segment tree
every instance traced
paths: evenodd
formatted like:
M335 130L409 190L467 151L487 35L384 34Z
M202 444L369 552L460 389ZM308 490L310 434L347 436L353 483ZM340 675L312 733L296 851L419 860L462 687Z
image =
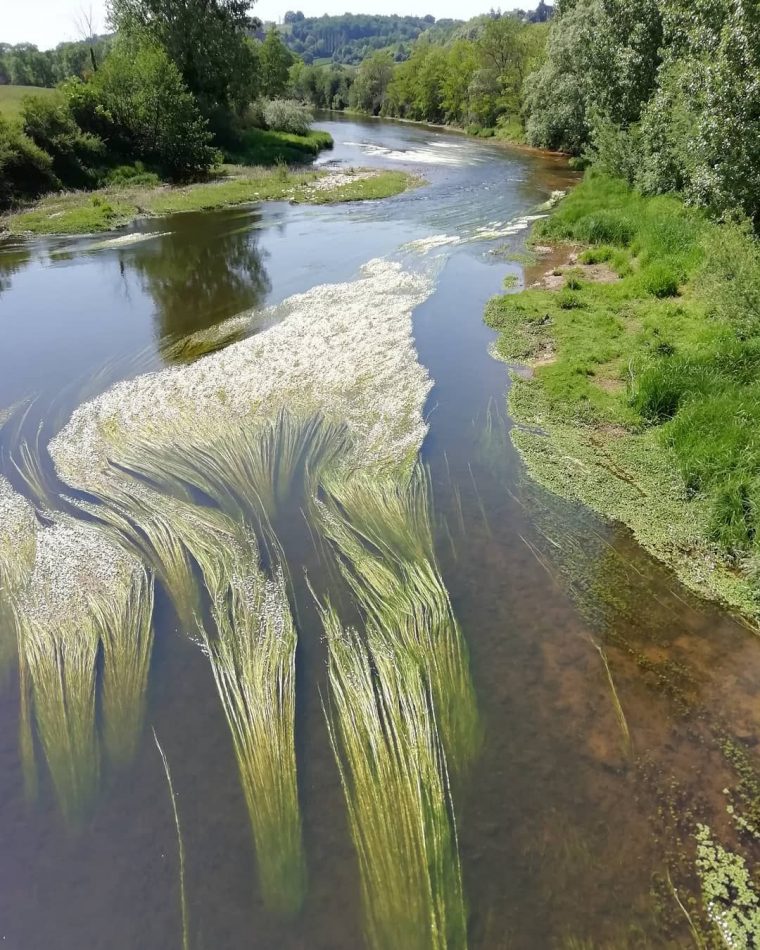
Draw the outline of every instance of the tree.
M531 144L579 153L590 140L596 118L625 128L638 121L656 86L663 32L661 8L659 0L575 0L572 4L563 2L550 30L545 64L528 78L525 93L528 137Z
M212 137L193 97L185 86L178 69L161 47L131 40L121 40L89 83L72 80L66 88L73 114L80 127L101 137L108 143L110 151L128 160L139 159L156 166L173 178L184 179L207 172L218 160L218 154L211 144Z
M245 32L253 25L249 13L251 0L109 0L109 23L124 37L142 38L155 47L160 45L177 68L186 87L197 99L204 114L216 123L223 122L225 111L241 112L252 97L256 81L256 58Z
M386 91L393 77L393 61L390 53L382 51L376 51L364 60L358 70L351 91L352 105L359 109L372 115L378 115L382 107Z
M276 28L271 27L259 49L260 79L260 88L262 95L268 98L274 98L283 96L287 89L289 78L289 71L294 61L293 55L284 45Z

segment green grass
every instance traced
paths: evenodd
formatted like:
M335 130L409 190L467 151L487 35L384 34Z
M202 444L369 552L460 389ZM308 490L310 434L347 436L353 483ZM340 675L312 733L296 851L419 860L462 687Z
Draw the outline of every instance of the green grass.
M759 616L760 513L760 253L753 239L738 225L717 225L673 196L643 198L624 184L592 173L536 230L536 241L588 245L561 290L534 289L494 299L488 306L486 321L501 331L498 348L504 359L535 364L532 379L515 379L509 401L516 421L541 429L549 438L524 430L515 431L514 439L540 479L554 489L580 498L599 510L627 522L645 545L672 564L690 585ZM584 277L585 267L602 263L618 273L620 280L603 284Z
M320 151L332 148L334 143L331 134L320 130L310 130L305 136L284 132L251 128L245 133L239 146L231 150L228 157L230 161L242 164L255 165L272 165L280 161L292 164L311 161Z
M329 203L386 198L419 184L419 180L402 172L381 171L369 178L321 190L310 187L327 173L321 171L278 168L255 168L240 166L224 166L222 173L212 181L183 186L143 185L107 187L96 192L73 192L45 197L29 209L1 217L0 224L11 233L62 234L85 234L111 230L127 224L139 216L155 216L187 211L200 211L265 200L286 200L302 203Z
M0 114L6 118L13 119L20 115L23 99L27 96L33 95L38 96L49 96L55 94L55 90L50 88L31 86L0 85Z

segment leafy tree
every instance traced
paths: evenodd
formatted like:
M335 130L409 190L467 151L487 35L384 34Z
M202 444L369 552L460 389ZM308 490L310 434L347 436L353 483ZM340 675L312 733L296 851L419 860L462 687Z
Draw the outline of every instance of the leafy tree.
M363 61L357 72L351 91L351 104L360 110L377 116L381 110L386 92L393 76L393 61L390 53L378 51L373 53Z
M289 71L294 61L293 55L283 43L277 30L273 28L268 31L264 41L259 48L260 78L260 88L262 95L268 98L275 98L283 96L287 90L289 79Z
M247 40L246 31L253 25L249 16L250 0L109 0L109 17L111 25L124 37L141 38L152 45L162 47L178 70L186 87L197 99L204 114L216 118L226 110L240 113L252 97L256 82L256 58L252 46Z
M624 128L637 121L656 86L663 32L662 18L659 0L575 0L572 4L563 2L550 30L545 63L527 79L525 94L528 138L531 144L578 153L589 142L595 120L609 121Z
M97 135L83 132L76 123L64 96L57 93L52 96L30 96L25 98L22 110L22 123L24 132L36 145L51 157L53 173L67 186L83 187L95 184L97 176L96 169L103 162L105 150L104 142Z
M139 159L160 169L169 176L182 179L207 172L218 160L218 155L211 145L211 135L194 99L183 83L179 70L161 47L125 40L120 42L89 83L72 81L67 88L74 117L82 128L106 140L112 154L130 160Z

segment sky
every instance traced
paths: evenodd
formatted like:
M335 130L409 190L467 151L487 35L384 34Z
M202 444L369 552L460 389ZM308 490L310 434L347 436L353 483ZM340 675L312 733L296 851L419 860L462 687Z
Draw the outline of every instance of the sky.
M81 34L77 24L83 12L91 10L96 32L105 32L105 0L4 0L0 0L0 42L13 43L32 42L42 49L50 48L65 40L79 39ZM431 14L437 18L457 18L464 19L486 12L494 6L509 9L516 7L533 8L538 0L526 0L499 4L490 0L383 0L291 0L261 0L252 7L252 13L266 21L280 21L288 9L302 10L306 16L318 16L323 14L364 13L422 15Z

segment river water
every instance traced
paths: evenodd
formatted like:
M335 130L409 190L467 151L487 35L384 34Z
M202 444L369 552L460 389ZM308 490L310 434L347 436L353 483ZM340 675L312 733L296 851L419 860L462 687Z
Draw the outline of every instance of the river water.
M729 847L753 850L752 836L738 836L725 806L751 811L756 791L759 649L753 634L718 608L697 601L635 544L627 532L545 492L531 480L509 440L508 369L488 354L495 335L481 322L485 304L510 275L526 280L521 260L528 221L555 190L570 187L573 178L558 160L409 125L345 120L322 123L337 143L319 162L402 168L424 177L425 186L388 201L331 207L291 206L275 203L141 221L126 231L144 239L107 245L94 236L0 243L0 409L35 398L25 418L1 432L2 471L20 491L18 434L39 431L43 445L63 426L74 407L124 378L173 363L178 339L325 284L354 281L366 261L384 257L433 275L435 290L413 315L417 355L434 383L424 411L429 427L421 453L431 472L442 572L467 642L483 728L483 742L471 774L454 788L470 948L678 947L692 945L686 911L700 917L694 834L701 822ZM318 570L296 510L277 526L299 599L296 745L309 886L303 910L287 923L268 913L260 896L246 810L227 727L205 656L177 627L166 598L158 591L147 712L171 766L183 831L191 947L355 949L364 945L359 882L341 789L322 714L326 683L324 643L302 570ZM130 768L101 774L99 798L81 828L65 824L43 770L36 802L27 802L18 745L19 678L11 674L0 693L0 930L5 947L27 950L156 950L182 945L176 831L163 769L148 727Z

